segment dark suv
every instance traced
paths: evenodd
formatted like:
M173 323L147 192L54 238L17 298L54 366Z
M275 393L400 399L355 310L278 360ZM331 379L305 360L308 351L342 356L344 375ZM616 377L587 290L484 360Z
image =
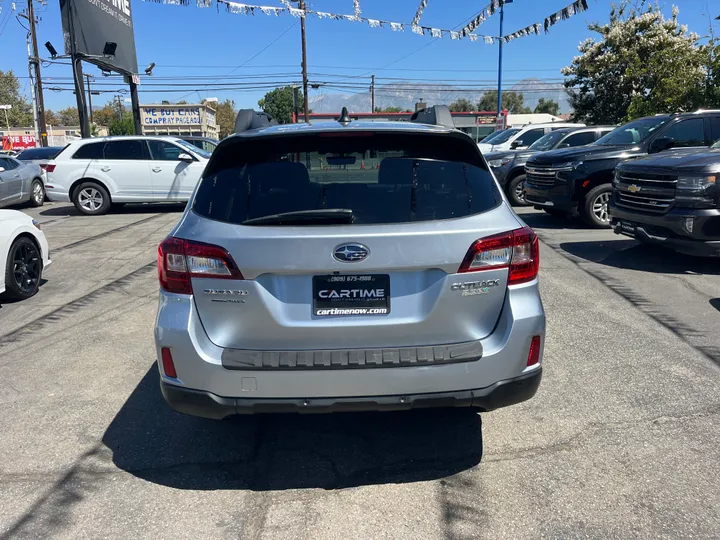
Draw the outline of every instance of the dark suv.
M487 152L483 154L491 168L496 178L505 191L512 204L516 206L526 205L524 198L525 164L533 154L558 149L569 148L588 145L594 142L599 138L612 131L615 127L594 126L590 127L572 127L557 129L544 135L524 150L510 150Z
M617 166L610 205L611 222L616 233L636 238L642 242L658 244L692 255L711 256L720 256L720 140L707 150L681 150L666 152L660 155L625 162ZM720 122L713 122L714 128L720 128Z
M528 203L551 214L579 214L590 226L601 228L610 226L609 206L615 167L622 161L675 148L707 148L715 139L720 138L720 111L700 111L693 113L653 116L636 120L617 128L591 145L574 149L556 150L535 155L526 164L525 196Z

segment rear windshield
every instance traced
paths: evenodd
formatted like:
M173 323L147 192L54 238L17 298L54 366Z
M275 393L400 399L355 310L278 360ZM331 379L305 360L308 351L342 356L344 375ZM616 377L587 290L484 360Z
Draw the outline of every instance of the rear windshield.
M501 196L472 139L447 135L369 132L275 137L265 137L227 142L218 148L194 199L193 209L197 214L216 220L239 224L248 220L292 212L335 210L351 211L353 224L384 224L457 218L486 211L500 204Z
M18 159L25 161L48 159L54 159L63 148L61 147L42 147L38 148L34 148L25 150L18 156Z

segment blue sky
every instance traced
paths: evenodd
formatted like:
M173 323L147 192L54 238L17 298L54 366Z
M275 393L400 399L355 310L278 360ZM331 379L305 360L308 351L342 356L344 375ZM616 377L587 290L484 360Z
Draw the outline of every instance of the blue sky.
M188 83L188 76L205 76L206 80L245 82L238 77L262 74L279 74L269 79L299 79L300 49L300 29L297 19L285 14L278 17L262 15L248 16L228 13L223 9L199 9L193 5L185 7L132 0L138 61L141 72L149 62L156 62L155 77L142 77L144 83ZM367 24L310 17L308 21L308 63L312 78L320 80L330 75L364 76L349 81L370 81L365 77L374 72L380 85L394 77L405 78L471 80L479 86L494 86L497 78L497 45L444 38L429 44L433 38L382 28L370 28ZM549 34L518 39L504 46L504 80L509 84L526 77L561 80L559 69L569 63L577 52L578 43L591 35L587 28L588 21L607 21L611 0L588 0L590 10L554 26ZM3 52L0 69L13 69L18 76L27 77L27 55L24 30L10 13L12 0L0 0L0 47ZM420 24L450 30L474 15L486 3L464 0L430 0ZM571 0L517 0L505 10L505 34L539 21L568 4ZM157 103L163 99L197 101L202 97L232 98L239 107L254 107L266 90L212 90L208 91L173 93L141 93L141 103ZM678 0L661 4L668 15L673 4L680 8L680 21L702 36L708 33L708 8L713 16L720 16L720 2L716 0ZM363 16L398 22L410 22L420 0L359 0ZM36 12L42 19L38 29L38 42L51 41L59 51L63 43L58 0L49 0L46 6L36 3ZM352 14L352 0L312 0L308 6L318 11ZM73 93L45 91L46 107L56 110L75 103ZM71 77L70 66L56 65L42 69L47 86ZM475 31L480 34L498 35L499 18L495 15ZM94 96L94 105L112 99L112 93ZM94 67L87 66L86 71L97 75L98 82L109 83ZM246 3L281 6L279 0L250 1ZM117 83L104 89L122 88L123 84ZM17 0L19 11L27 3ZM41 44L41 56L48 56Z

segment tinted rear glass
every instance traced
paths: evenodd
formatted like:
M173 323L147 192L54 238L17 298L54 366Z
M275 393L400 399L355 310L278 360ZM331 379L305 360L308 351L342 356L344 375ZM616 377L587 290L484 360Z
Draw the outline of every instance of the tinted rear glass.
M83 145L72 155L73 159L101 159L103 154L103 150L104 142L98 142Z
M44 148L35 148L24 150L17 158L24 161L38 160L49 159L54 159L63 147L46 147Z
M197 192L193 208L196 213L216 220L234 223L287 212L328 209L352 209L355 224L398 223L456 218L486 211L499 205L501 197L472 140L444 135L395 133L353 133L349 138L333 134L247 139L220 146Z
M147 148L144 140L127 139L129 140L117 140L107 142L104 149L104 158L111 160L145 160L149 159Z

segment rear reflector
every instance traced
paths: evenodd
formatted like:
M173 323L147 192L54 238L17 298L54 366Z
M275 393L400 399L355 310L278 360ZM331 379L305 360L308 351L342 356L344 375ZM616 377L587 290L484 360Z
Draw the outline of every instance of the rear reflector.
M508 285L514 285L531 281L537 277L539 266L539 248L537 235L528 227L479 239L470 247L458 271L460 273L509 268Z
M53 172L55 170L56 166L55 164L48 164L44 165L41 165L41 167L49 173Z
M540 336L533 336L530 346L527 362L527 366L533 366L539 362L541 340Z
M160 245L158 249L158 274L161 288L166 291L178 294L193 294L191 277L204 278L227 279L244 279L231 256L225 249L217 246L172 237L168 237Z
M166 376L173 378L177 378L177 375L170 349L165 347L161 348L161 353L163 368L163 370Z

